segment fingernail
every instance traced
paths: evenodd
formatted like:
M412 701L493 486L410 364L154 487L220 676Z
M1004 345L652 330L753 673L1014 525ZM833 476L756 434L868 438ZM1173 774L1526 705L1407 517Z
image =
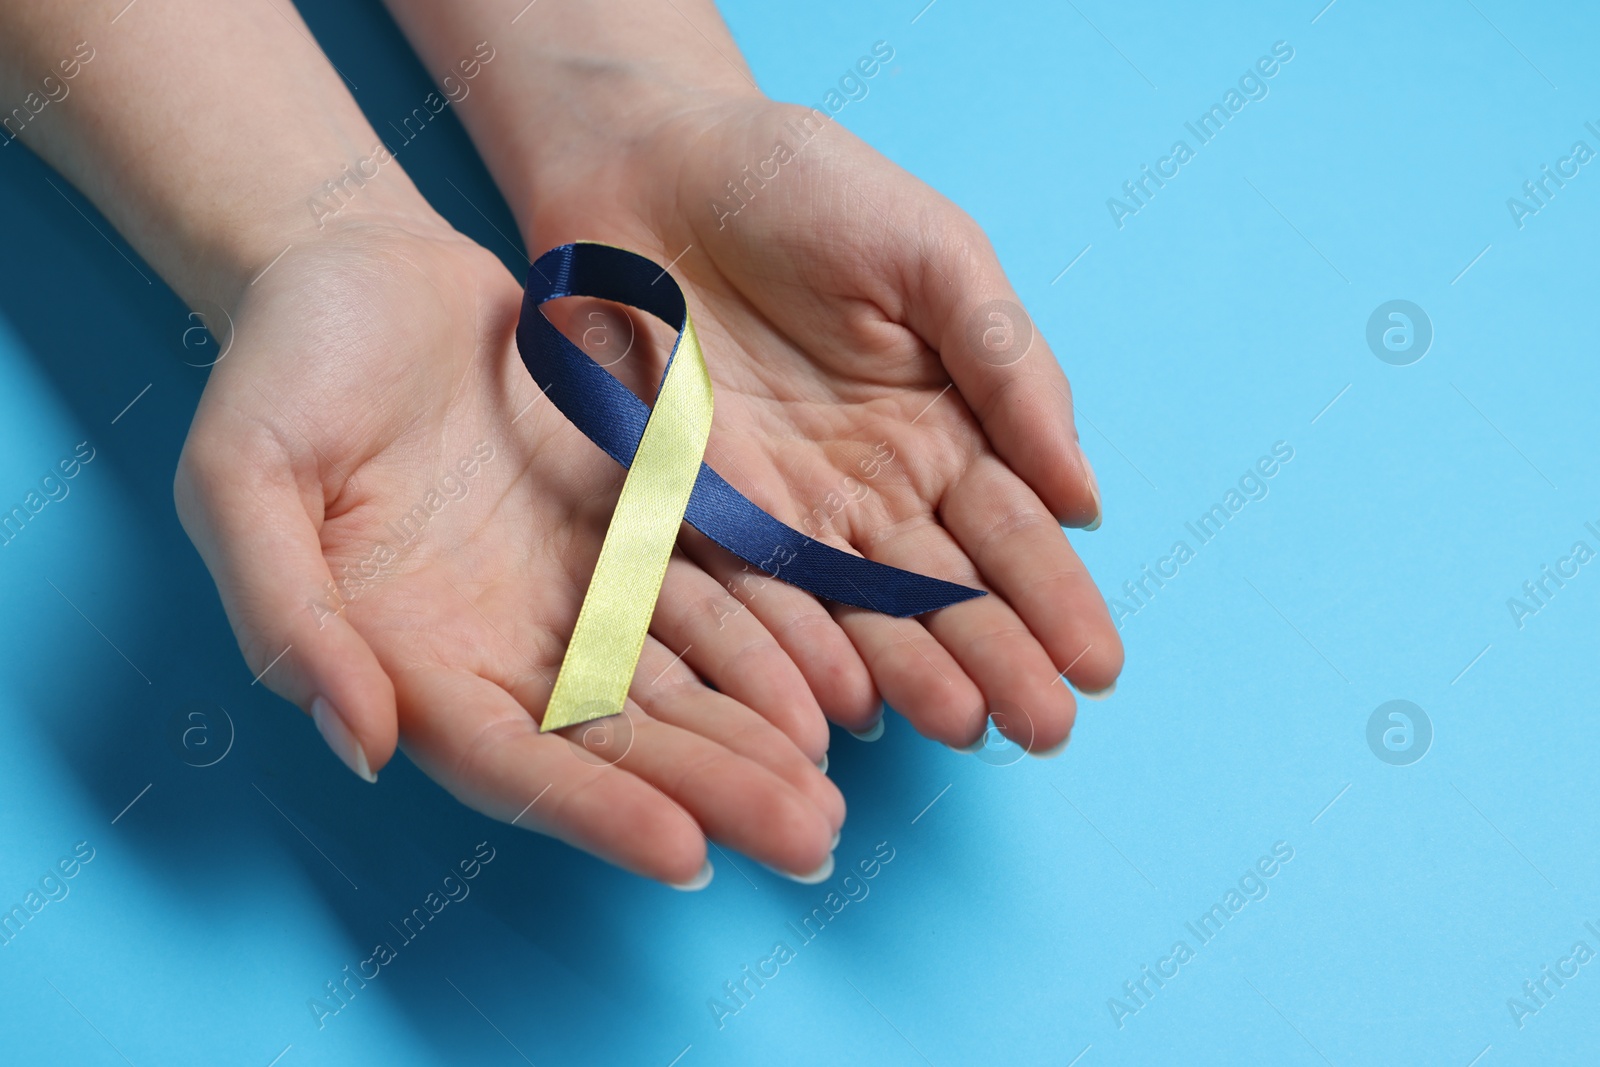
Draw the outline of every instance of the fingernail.
M876 722L870 727L862 731L848 731L856 738L865 742L872 742L878 740L884 733L884 709L880 706L880 713Z
M377 777L371 770L363 749L334 706L325 698L319 695L312 701L311 712L314 723L325 742L347 767L367 782L375 784Z
M965 754L974 754L980 752L985 748L987 740L988 728L986 723L984 731L975 742L967 746L961 747L954 747L954 751Z
M797 883L810 885L820 883L831 876L835 868L835 858L831 851L824 863L813 871L808 873L799 874L768 868L781 876Z
M1100 528L1102 521L1102 509L1101 498L1094 470L1080 444L1079 449L1081 461L1085 474L1088 488L1094 503L1095 511L1095 516L1092 522L1082 528L1087 532L1092 532Z
M952 750L964 754L974 754L980 752L986 747L990 721L986 714L983 721L983 729L976 741L966 746L950 746Z
M1102 701L1113 695L1116 689L1117 684L1114 680L1111 684L1100 690L1079 690L1079 695L1091 700L1098 701Z
M667 883L670 887L680 891L691 892L702 890L711 883L714 873L712 862L707 858L698 874L688 881L681 883Z
M1062 754L1068 746L1070 737L1062 740L1055 745L1045 749L1035 750L1028 753L1032 757L1040 759L1052 759Z
M837 849L841 839L841 831L835 831L830 846L830 851Z
M820 772L826 774L829 766L829 761L827 753L824 753L820 760L817 762L817 766Z

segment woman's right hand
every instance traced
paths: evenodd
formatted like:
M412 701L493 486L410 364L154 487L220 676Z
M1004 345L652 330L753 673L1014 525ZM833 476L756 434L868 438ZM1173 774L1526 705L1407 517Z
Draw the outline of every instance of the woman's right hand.
M540 395L517 355L513 338L523 291L497 260L432 216L404 220L366 218L330 225L317 241L293 246L247 289L234 314L233 344L212 371L181 457L174 491L180 517L212 573L253 676L312 715L331 747L356 772L370 778L400 744L415 762L463 802L494 817L555 836L637 873L678 885L697 881L705 863L708 836L781 871L825 877L845 807L839 791L814 765L827 751L827 724L797 668L753 614L742 611L715 580L680 555L672 560L624 715L542 735L538 728L619 489L623 472Z

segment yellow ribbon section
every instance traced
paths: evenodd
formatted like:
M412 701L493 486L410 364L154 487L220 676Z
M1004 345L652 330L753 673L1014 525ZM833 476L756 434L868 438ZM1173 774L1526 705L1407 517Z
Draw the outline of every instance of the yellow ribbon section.
M545 732L622 712L663 580L705 452L712 421L713 405L712 385L691 318L685 313L684 327L622 489L541 726Z

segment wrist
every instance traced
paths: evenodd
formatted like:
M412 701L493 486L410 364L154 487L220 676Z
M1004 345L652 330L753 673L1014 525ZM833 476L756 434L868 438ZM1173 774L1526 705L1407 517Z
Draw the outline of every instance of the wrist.
M660 174L659 148L676 130L696 130L694 116L756 105L765 100L712 0L684 0L642 5L622 0L565 0L558 4L521 4L508 32L501 0L385 0L430 70L452 72L442 83L515 215L531 248L544 238L534 220L543 205L559 201L573 213L599 219L612 212L640 179L672 181L672 175ZM634 162L645 168L629 176L623 167ZM460 58L471 55L478 62L462 67Z
M320 244L337 242L352 232L380 228L434 234L453 231L416 189L387 148L373 134L370 147L293 168L253 196L236 201L216 214L196 213L178 238L178 257L186 266L166 275L177 291L192 306L205 301L233 310L245 299L254 285L290 251L310 251Z
M296 16L269 5L218 6L202 0L168 0L127 10L112 34L81 5L40 2L0 4L0 91L19 100L40 67L61 71L50 110L20 128L8 127L82 192L190 305L233 308L251 283L290 247L312 243L333 227L366 216L429 218L433 214L387 152L374 159L378 138Z
M772 104L759 90L745 82L720 78L688 81L663 68L643 64L624 70L577 72L574 93L581 103L566 99L541 114L561 113L560 117L534 123L509 118L518 127L514 135L501 139L490 165L531 249L543 239L542 215L571 213L599 217L620 213L639 214L633 198L650 183L676 183L678 176L668 164L702 132L730 113Z

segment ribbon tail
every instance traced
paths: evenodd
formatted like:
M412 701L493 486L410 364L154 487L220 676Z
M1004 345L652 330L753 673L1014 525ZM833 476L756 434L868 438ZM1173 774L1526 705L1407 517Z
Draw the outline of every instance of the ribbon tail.
M620 495L541 726L541 733L615 714L622 711L709 436L713 407L712 386L692 323L685 314L683 328Z

